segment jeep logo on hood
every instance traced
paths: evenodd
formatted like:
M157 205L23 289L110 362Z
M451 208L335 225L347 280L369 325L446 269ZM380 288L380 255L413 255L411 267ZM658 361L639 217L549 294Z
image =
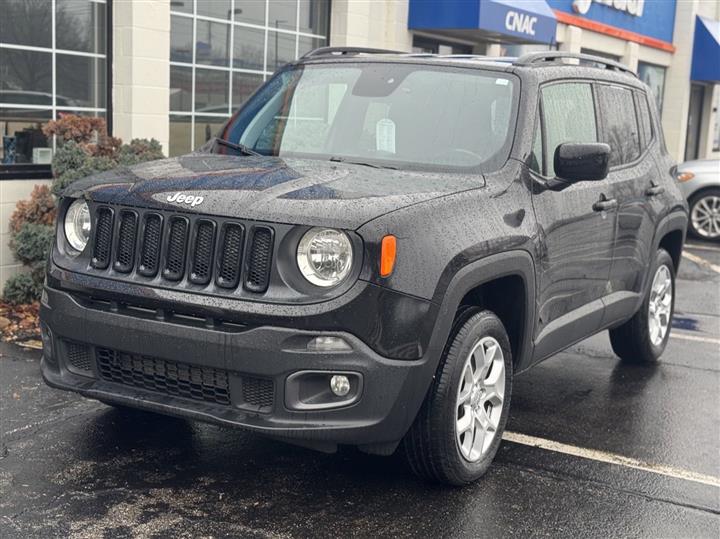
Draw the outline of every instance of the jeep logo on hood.
M170 202L184 203L194 207L202 203L205 198L201 196L187 195L179 192L167 196L167 201Z

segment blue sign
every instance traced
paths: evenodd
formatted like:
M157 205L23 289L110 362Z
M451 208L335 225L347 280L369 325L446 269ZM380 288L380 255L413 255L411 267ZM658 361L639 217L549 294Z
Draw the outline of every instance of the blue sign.
M557 22L552 10L544 0L410 0L409 9L409 28L415 30L481 30L515 38L515 41L538 43L554 43Z
M673 39L673 33L676 5L676 0L546 0L551 8L579 17L671 43Z

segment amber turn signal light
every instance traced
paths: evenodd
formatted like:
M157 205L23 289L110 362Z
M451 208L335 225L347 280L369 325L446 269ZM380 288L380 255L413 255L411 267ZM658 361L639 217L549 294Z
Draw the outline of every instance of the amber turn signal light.
M396 237L392 235L387 235L383 237L381 245L380 273L381 277L387 277L392 274L394 267L396 256Z
M680 182L685 182L690 180L695 177L694 173L688 171L688 172L677 173L677 180Z

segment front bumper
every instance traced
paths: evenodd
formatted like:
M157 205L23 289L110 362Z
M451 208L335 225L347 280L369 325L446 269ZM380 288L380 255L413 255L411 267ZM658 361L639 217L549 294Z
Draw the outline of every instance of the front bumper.
M383 452L394 447L410 426L424 397L432 375L433 366L423 358L416 360L385 359L349 332L313 331L265 325L250 327L234 324L218 327L203 327L179 320L158 320L149 313L90 302L71 292L46 287L41 309L44 343L42 366L43 377L50 386L79 393L88 397L172 415L247 428L275 437L297 441L323 450L333 450L337 444L360 445L370 451ZM287 377L299 371L346 372L358 374L362 382L361 392L352 404L323 410L296 410L286 394ZM351 345L352 351L332 352L310 352L306 342L319 335L340 336ZM134 365L134 371L111 377L100 366L100 353L107 360L108 351L126 358L125 365ZM263 403L247 402L244 387L249 381L264 380ZM206 377L226 381L227 402L218 402L216 384L204 393L198 387ZM69 346L84 346L85 353L78 369L77 357L71 358ZM184 369L186 391L177 391L177 372ZM168 372L173 372L174 380L167 380Z

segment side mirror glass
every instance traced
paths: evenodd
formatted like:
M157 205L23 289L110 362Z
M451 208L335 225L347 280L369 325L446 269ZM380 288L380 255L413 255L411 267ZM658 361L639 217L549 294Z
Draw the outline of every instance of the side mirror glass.
M572 183L583 181L598 181L604 179L608 174L610 151L609 145L604 143L562 143L556 149L554 155L554 167L556 176L564 181Z

